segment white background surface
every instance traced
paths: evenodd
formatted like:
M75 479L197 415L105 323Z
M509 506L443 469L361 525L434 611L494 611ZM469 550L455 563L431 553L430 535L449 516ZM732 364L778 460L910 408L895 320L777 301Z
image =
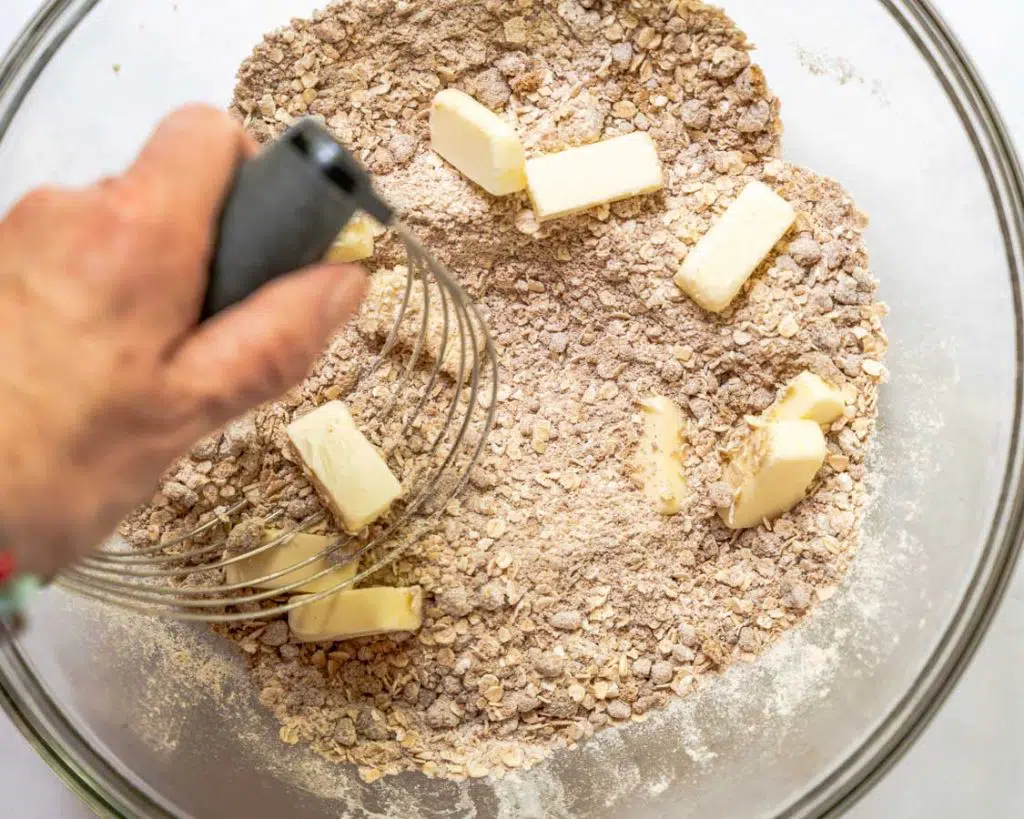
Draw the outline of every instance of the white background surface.
M920 741L888 778L853 811L854 819L941 819L967 817L1007 819L1024 815L1024 575L1020 572L986 642L951 699ZM1017 33L1024 30L1024 5L1014 0L934 0L978 65L1018 145L1024 146L1024 57ZM87 819L93 815L58 780L7 720L0 715L0 803L6 819ZM5 49L37 6L40 0L0 0L0 50Z

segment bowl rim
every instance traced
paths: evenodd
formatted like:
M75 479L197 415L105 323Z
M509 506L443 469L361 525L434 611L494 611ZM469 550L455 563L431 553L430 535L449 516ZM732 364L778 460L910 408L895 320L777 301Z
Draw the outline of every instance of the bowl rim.
M802 795L776 813L777 819L806 819L844 814L902 758L934 717L963 674L988 629L1012 577L1024 537L1024 495L1021 491L1024 457L1021 422L1024 399L1024 327L1022 305L1024 262L1024 177L1013 143L988 91L955 35L929 0L878 0L925 59L960 119L985 174L1002 233L1011 282L1016 320L1014 421L998 504L977 565L953 618L920 673L880 725ZM0 622L0 705L20 731L62 780L98 815L114 817L154 817L176 819L173 809L149 788L103 758L67 718L36 677L9 622ZM27 95L66 39L101 0L46 0L0 61L0 142L4 138Z

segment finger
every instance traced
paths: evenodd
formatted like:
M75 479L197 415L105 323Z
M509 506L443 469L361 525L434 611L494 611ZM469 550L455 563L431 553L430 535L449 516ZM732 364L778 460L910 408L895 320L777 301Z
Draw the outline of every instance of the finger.
M125 181L164 199L164 204L211 234L227 191L241 160L253 154L257 148L255 143L238 123L225 113L212 107L193 105L178 110L161 123L126 175Z
M216 427L256 405L278 396L303 379L335 330L354 315L364 297L368 281L365 272L356 266L320 265L288 275L269 284L247 299L198 328L171 359L171 378L198 403L197 413L208 428Z
M240 164L260 150L258 144L227 114L211 107L192 105L174 112L160 124L128 172L109 185L119 210L154 226L162 226L165 247L160 251L166 264L154 266L153 270L163 272L173 268L175 274L170 281L163 279L159 288L164 294L163 312L172 320L191 326L198 314L222 207ZM141 286L150 287L148 282L138 281Z

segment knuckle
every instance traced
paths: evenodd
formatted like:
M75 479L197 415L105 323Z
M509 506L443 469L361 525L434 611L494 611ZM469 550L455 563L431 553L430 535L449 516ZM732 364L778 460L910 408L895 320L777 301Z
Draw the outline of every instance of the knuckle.
M232 397L223 379L207 378L195 378L184 372L180 372L161 382L155 390L160 408L160 424L164 430L185 433L198 427L205 429L215 427L232 416Z
M214 388L206 390L202 390L194 395L188 420L203 419L208 425L218 426L237 414L237 407L242 399L227 391L223 388Z
M253 385L257 391L261 393L263 399L275 396L285 391L300 381L306 374L311 363L301 348L286 343L269 347L263 354L260 360L257 382Z
M33 214L43 211L52 211L63 205L70 194L66 191L56 186L50 185L44 185L26 194L18 203L15 208L15 213L29 213Z
M149 195L134 186L121 184L114 186L108 187L99 198L97 211L100 217L111 230L136 229L139 224L147 221L147 212L150 208Z
M303 352L303 347L283 340L280 333L271 331L258 340L244 341L225 358L217 374L205 373L198 377L192 376L175 379L174 395L181 396L181 400L168 402L183 407L187 416L204 419L214 425L224 423L247 409L278 397L303 379L309 370L313 357Z
M274 332L268 332L253 357L255 365L252 369L253 377L250 392L259 394L259 400L266 400L281 394L302 380L308 372L315 356L305 335L297 331L281 328Z
M184 119L201 120L206 121L220 119L226 116L223 111L211 105L203 103L188 103L181 106L169 115L172 118L178 117Z
M171 114L165 121L165 126L186 131L193 130L234 136L242 127L227 113L214 107L205 104L193 103L182 107Z
M121 249L125 252L135 254L145 248L147 236L146 225L150 220L147 214L147 204L140 195L128 189L119 186L98 191L96 196L91 200L86 220L93 236L102 237L104 247Z
M142 184L128 176L109 182L97 190L97 200L93 217L99 221L98 229L110 236L129 240L141 252L146 253L163 264L153 263L148 269L155 273L165 268L179 269L183 266L195 264L201 258L206 238L197 227L177 213L170 194L159 185Z
M206 429L213 429L221 426L250 408L260 404L273 395L268 396L252 378L239 381L228 381L216 385L212 384L191 394L190 409L188 421L194 423L198 422Z

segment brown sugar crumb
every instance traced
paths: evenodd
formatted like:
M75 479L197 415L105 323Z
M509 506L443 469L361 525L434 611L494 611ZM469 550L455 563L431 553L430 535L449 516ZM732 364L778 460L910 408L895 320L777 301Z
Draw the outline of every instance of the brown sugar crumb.
M293 644L284 622L218 629L243 647L263 703L282 722L285 741L304 742L330 760L355 764L368 780L409 769L460 779L525 768L611 724L627 722L694 690L703 678L764 651L842 580L857 546L865 499L864 454L872 433L886 343L862 234L866 221L839 185L781 160L779 104L750 58L748 40L721 12L696 2L538 0L530 3L351 0L268 35L240 69L233 111L259 141L271 140L301 115L319 116L377 175L379 188L465 286L487 316L500 353L503 385L487 452L460 498L378 581L423 587L427 595L422 632L403 640L370 638L339 644ZM434 93L448 86L463 88L517 124L529 155L643 129L656 140L667 172L665 191L538 226L523 195L494 200L429 151L426 114ZM172 469L159 496L125 525L130 541L143 546L206 519L244 486L261 510L281 509L296 522L320 509L314 493L286 452L283 429L293 415L341 394L387 331L370 303L362 320L339 335L304 385L228 432L204 442ZM767 528L732 533L718 519L724 459L746 433L745 417L765 410L785 382L807 369L843 387L851 408L828 432L829 457L810 498ZM798 223L723 316L707 314L683 296L671 281L680 262L747 183L762 179L796 207ZM637 401L652 393L670 396L688 417L685 469L693 497L680 515L660 517L633 480L631 463L640 433ZM438 419L429 416L409 441L389 441L412 462ZM397 244L382 240L373 264L388 272L405 262ZM349 403L356 417L369 417L380 399L358 392Z

